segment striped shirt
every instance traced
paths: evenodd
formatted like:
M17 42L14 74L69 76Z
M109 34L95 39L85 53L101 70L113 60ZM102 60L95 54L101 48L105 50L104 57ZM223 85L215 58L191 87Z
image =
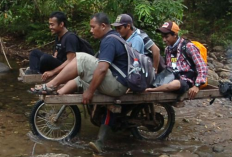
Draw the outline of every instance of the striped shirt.
M192 58L196 68L197 74L196 80L190 79L183 75L180 76L181 79L184 80L191 82L193 84L203 84L206 82L206 78L208 73L208 68L206 64L200 54L199 50L193 43L189 42L186 45L186 52L189 57ZM176 65L179 72L185 72L194 71L194 69L191 69L191 68L183 56L183 55L184 54L180 53L182 44L184 40L183 38L182 38L177 48L177 60ZM166 63L168 67L172 67L171 58L171 51L168 47L165 49L166 59Z

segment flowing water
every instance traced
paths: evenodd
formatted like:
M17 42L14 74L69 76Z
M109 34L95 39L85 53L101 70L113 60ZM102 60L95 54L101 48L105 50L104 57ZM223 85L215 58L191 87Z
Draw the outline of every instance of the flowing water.
M34 85L27 84L17 81L19 66L13 61L10 62L13 63L13 70L5 74L0 74L0 157L28 157L32 156L43 157L88 157L95 156L88 147L88 142L94 140L96 137L98 132L98 128L91 124L88 117L84 118L82 107L80 107L82 114L82 125L81 130L77 137L72 141L67 141L55 142L42 139L32 134L28 120L30 111L32 107L38 99L38 97L27 92L28 89ZM106 152L100 156L120 157L123 156L134 156L145 157L167 155L176 155L190 157L197 154L200 156L214 156L227 157L231 152L227 151L226 153L217 154L212 151L210 144L198 138L198 134L193 133L202 131L195 128L196 124L191 123L197 115L191 107L190 114L181 110L176 110L177 114L176 123L173 132L168 140L162 141L147 141L137 140L132 137L129 131L119 132L110 134L106 143ZM215 109L212 107L210 113L215 113ZM188 118L184 124L182 119L186 118L187 116ZM3 62L3 58L0 58L0 62ZM203 109L207 109L204 106ZM197 128L201 129L201 126Z

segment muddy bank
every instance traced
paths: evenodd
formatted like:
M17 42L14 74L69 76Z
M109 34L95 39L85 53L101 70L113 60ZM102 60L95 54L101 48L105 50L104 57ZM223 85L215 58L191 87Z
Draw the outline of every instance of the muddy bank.
M27 66L29 62L29 55L31 51L31 50L35 49L39 49L44 52L49 53L51 54L53 49L53 41L50 42L43 45L39 46L35 44L27 44L24 40L20 38L16 38L11 36L4 36L3 38L2 36L3 45L5 52L7 56L8 57L12 59L16 60L19 65ZM0 50L0 54L2 54L2 47Z

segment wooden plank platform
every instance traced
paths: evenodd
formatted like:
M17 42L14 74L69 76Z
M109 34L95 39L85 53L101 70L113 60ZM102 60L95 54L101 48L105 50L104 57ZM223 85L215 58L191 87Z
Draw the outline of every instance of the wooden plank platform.
M42 78L41 80L42 74L35 74L25 75L25 72L26 68L20 68L19 71L19 75L18 80L23 82L26 83L43 83Z
M162 92L147 92L149 93L134 94L132 93L126 94L120 97L112 97L104 95L98 94L94 95L92 102L94 104L130 104L149 103L155 103L170 102L174 102L177 100L188 100L188 92L181 96L181 97L174 93ZM66 105L77 104L81 104L82 102L82 94L69 94L65 95L49 95L45 96L42 98L45 102L47 104L59 104ZM217 98L222 97L217 87L209 85L204 89L200 90L195 99L213 98Z

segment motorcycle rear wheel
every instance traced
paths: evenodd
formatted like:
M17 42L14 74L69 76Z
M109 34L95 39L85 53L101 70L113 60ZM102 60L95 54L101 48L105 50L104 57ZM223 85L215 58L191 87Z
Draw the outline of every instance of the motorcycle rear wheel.
M153 105L155 109L156 116L155 116L158 123L156 126L152 125L142 124L138 125L135 127L131 128L131 132L134 137L138 139L155 140L160 140L166 138L171 132L174 126L175 120L175 114L174 110L171 105L165 104L153 104ZM150 105L148 104L142 104L133 109L133 110L131 114L131 118L137 120L141 121L141 122L150 120L151 121L153 119L147 117L147 115L152 115L151 110L151 108L150 107L148 111L146 108ZM148 112L150 113L145 113Z

